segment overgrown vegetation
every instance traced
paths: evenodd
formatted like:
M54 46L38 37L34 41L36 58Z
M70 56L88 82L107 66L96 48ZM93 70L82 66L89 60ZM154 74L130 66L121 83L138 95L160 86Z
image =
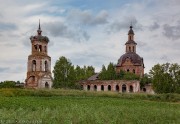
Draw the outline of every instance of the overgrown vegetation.
M54 73L54 77L53 86L55 88L77 88L78 86L77 82L81 80L84 80L88 78L94 74L95 72L95 71L94 67L90 66L85 66L82 68L79 66L77 65L75 68L73 64L65 57L63 56L59 58L60 59L56 61L53 72Z
M91 97L108 97L117 98L134 99L149 100L156 101L173 102L180 102L180 95L178 94L158 94L152 95L154 94L131 93L127 93L109 92L96 92L98 91L90 92L77 90L59 89L51 89L53 90L42 89L36 90L38 89L11 89L7 88L9 89L0 89L0 96L12 97L23 96L31 96L46 97L63 96L68 96Z
M103 64L102 69L100 73L99 78L101 80L139 80L139 76L135 75L134 73L126 72L122 70L118 73L116 73L116 69L114 64L110 62L108 66L107 65L107 70L106 68Z
M0 82L0 88L22 88L24 86L20 84L23 84L19 82L21 81L19 81L15 82L17 81L2 81L4 82Z
M19 89L0 89L0 115L1 123L40 123L47 124L51 123L55 124L64 123L62 124L71 123L84 123L82 124L91 123L95 124L104 123L153 123L180 123L179 114L180 116L180 108L179 103L163 102L150 101L148 100L159 99L159 101L167 101L167 99L175 99L180 98L178 94L146 95L148 94L122 94L115 92L88 92L76 90L65 90L61 89L47 90L41 90ZM9 97L3 96L8 94L9 91Z
M167 63L165 64L158 64L153 67L152 68L150 71L149 75L152 80L153 86L154 89L156 93L180 93L180 65L176 64L178 63L173 64Z

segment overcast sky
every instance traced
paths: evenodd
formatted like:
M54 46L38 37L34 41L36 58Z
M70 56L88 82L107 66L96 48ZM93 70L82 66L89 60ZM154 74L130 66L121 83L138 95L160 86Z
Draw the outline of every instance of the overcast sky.
M86 65L91 65L96 68L96 72L100 71L103 64L107 66L110 61L116 64L121 55L125 53L125 43L127 40L127 35L131 21L134 27L133 29L135 33L135 40L137 43L137 53L144 58L145 70L146 74L156 63L165 63L167 62L180 64L180 0L0 0L0 77L0 81L9 80L16 80L24 81L26 77L27 65L27 60L28 56L31 52L30 35L36 35L38 26L39 18L41 21L42 35L48 36L50 40L48 52L52 59L52 71L56 61L61 55L71 60L72 64L81 66Z

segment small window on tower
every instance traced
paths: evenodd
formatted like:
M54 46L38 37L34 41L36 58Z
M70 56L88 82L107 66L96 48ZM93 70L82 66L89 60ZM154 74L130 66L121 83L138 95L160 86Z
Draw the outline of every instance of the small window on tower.
M133 45L133 52L135 52L134 47Z
M131 41L131 37L130 35L130 39Z
M39 46L39 52L43 51L42 50L42 46L40 44Z
M34 45L35 50L37 50L37 45Z
M44 46L45 52L47 52L47 48L48 47Z
M131 47L129 47L129 52L131 52Z

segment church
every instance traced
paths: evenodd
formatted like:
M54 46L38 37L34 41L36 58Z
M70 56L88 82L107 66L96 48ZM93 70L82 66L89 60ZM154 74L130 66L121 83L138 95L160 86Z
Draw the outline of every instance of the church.
M25 87L28 88L51 88L53 83L51 73L51 58L52 57L48 56L48 48L49 38L45 36L42 36L42 32L40 24L40 22L39 21L39 26L37 31L37 35L33 36L30 37L31 43L31 47L32 51L30 55L28 56L27 69L27 76L25 82Z
M116 67L116 73L119 73L121 69L122 70L124 71L133 73L141 77L143 77L144 73L144 65L143 58L139 56L136 52L136 48L137 44L134 40L134 33L133 28L131 25L128 34L128 39L126 43L125 44L125 54L122 55L118 60ZM109 91L126 92L140 92L140 81L138 80L98 80L98 75L100 74L95 74L87 80L80 83L83 89L83 90L98 91Z

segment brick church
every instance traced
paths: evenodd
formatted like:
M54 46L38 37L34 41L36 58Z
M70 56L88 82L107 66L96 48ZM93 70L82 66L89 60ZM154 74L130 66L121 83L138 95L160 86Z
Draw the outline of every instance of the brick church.
M37 31L37 35L33 36L30 37L31 43L31 47L32 51L30 55L28 56L27 71L27 77L25 81L25 87L28 88L50 88L52 87L52 83L51 68L51 58L52 57L48 56L48 45L49 41L48 37L44 36L42 36L42 32L40 24L40 22L39 21L39 26Z
M144 65L143 58L139 56L136 52L136 47L137 43L134 40L134 33L133 28L131 25L128 34L128 39L126 43L125 44L125 54L122 55L118 60L116 67L116 71L117 73L121 71L119 70L122 70L133 73L141 77L144 75ZM95 74L97 75L94 75L87 80L83 82L81 82L81 84L84 90L99 91L109 91L126 92L140 92L140 81L136 80L129 80L131 81L125 80L98 80L98 75L100 74Z

